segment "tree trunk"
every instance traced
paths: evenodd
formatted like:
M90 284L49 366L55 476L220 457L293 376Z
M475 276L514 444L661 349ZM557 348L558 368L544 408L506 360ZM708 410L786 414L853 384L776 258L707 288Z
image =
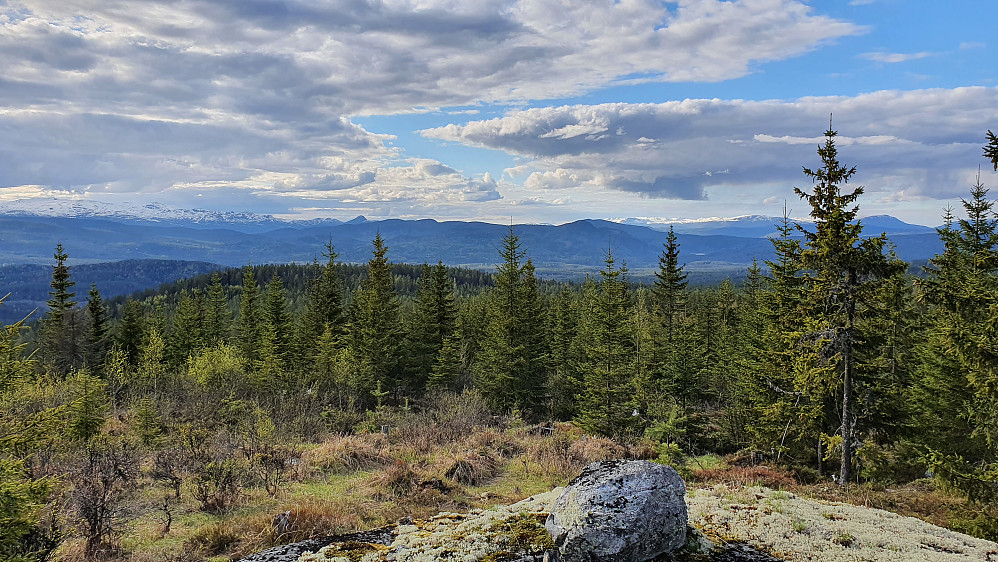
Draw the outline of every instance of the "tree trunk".
M842 401L842 452L839 484L844 485L849 482L852 454L851 394L852 392L852 355L851 342L848 342L844 354L843 396Z

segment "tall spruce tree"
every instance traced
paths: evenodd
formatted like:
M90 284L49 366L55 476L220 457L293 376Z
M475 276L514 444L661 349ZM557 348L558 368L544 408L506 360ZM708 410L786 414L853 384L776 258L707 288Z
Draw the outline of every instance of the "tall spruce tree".
M138 364L140 353L147 329L145 315L142 303L133 299L127 299L123 308L122 318L119 324L116 339L117 345L125 355L128 365L133 366Z
M538 344L543 333L543 316L536 287L532 262L524 260L526 254L511 225L509 232L504 238L500 254L502 262L496 265L495 284L488 296L487 323L476 362L475 385L497 409L506 411L518 409L530 415L538 415L538 407L544 400L541 390L546 384L546 370L544 366L543 350Z
M577 371L583 374L583 386L577 398L579 402L578 424L591 433L612 436L622 436L632 431L637 420L632 414L636 405L634 398L635 346L631 296L628 292L625 269L616 267L612 252L608 251L599 281L589 280L585 288L583 312L578 334L581 356Z
M576 370L578 363L578 347L576 337L579 322L578 295L566 285L553 300L549 309L548 331L549 337L550 362L549 393L551 397L550 415L556 419L571 419L577 412L577 404L575 397L581 385L581 376Z
M323 254L327 261L320 266L318 262L313 265L319 274L309 281L306 290L306 301L297 332L297 360L303 367L324 350L319 348L319 342L328 328L332 336L332 340L323 340L339 346L345 332L346 325L343 307L343 291L339 271L338 256L331 241L326 244Z
M275 275L267 285L267 289L263 329L265 336L271 338L273 350L281 364L287 366L291 358L292 334L292 319L288 304L287 292L280 277Z
M89 322L86 341L85 364L98 370L103 363L108 349L109 341L109 325L108 314L96 284L92 284L88 293L86 309Z
M675 329L678 318L681 313L685 295L685 291L688 285L687 274L683 272L685 265L679 265L680 245L671 225L665 244L659 260L659 267L655 274L656 279L652 289L661 319L666 345L672 345Z
M206 345L215 345L225 342L228 338L230 326L230 315L228 307L228 300L224 289L221 283L221 278L218 272L213 272L205 299L203 333Z
M814 232L798 225L804 237L804 247L800 255L802 269L806 270L807 296L814 317L821 318L819 331L809 334L814 340L827 343L828 360L840 382L841 401L840 405L842 449L839 477L839 483L847 484L852 475L856 415L854 387L856 374L857 317L864 300L876 287L876 283L890 273L892 265L883 253L886 236L862 238L862 224L856 219L858 208L855 203L864 190L860 187L846 191L846 185L856 172L856 167L848 168L840 164L834 139L837 134L830 126L825 133L825 143L817 149L823 165L815 170L805 167L804 172L814 183L810 192L795 187L795 192L810 205L815 227Z
M242 292L238 319L236 328L238 335L239 347L245 360L253 366L260 358L260 353L264 331L264 323L260 291L252 266L246 266L243 273Z
M178 302L172 321L172 326L167 344L167 356L168 362L173 368L177 368L185 363L192 352L205 346L206 340L204 333L205 305L203 297L199 291L195 291L193 295L183 291Z
M410 380L414 388L418 389L423 387L437 362L445 341L453 337L456 326L457 311L452 288L453 284L442 261L432 268L424 263L419 280L409 337ZM456 349L456 341L451 343L454 349L449 351L448 366L452 366Z
M979 177L968 200L961 201L968 218L959 220L954 229L951 212L947 212L945 226L938 231L944 244L944 253L930 260L929 277L920 283L925 300L932 305L931 316L935 319L923 351L917 392L920 427L925 428L929 462L938 475L977 501L998 502L998 360L993 344L998 338L998 323L994 312L998 307L998 224L991 210L994 204Z
M51 298L47 301L48 309L40 324L40 352L48 366L63 376L73 369L82 365L85 354L85 345L83 339L85 328L81 315L77 314L75 294L71 289L76 284L71 278L69 267L66 263L68 257L61 244L57 244L54 256L56 263L53 267L49 294Z
M368 276L354 296L352 320L350 328L350 337L352 352L357 364L356 389L361 396L368 394L380 384L386 393L401 392L404 381L400 370L403 334L399 310L399 300L394 288L393 276L386 255L388 249L379 231L373 242L373 256L368 263Z

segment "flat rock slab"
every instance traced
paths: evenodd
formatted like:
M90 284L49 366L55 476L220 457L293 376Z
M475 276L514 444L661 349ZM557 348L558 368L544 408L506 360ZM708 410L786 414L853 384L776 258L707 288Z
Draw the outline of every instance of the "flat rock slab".
M276 546L250 555L241 559L242 562L295 562L306 552L316 552L330 544L355 542L386 545L390 544L394 537L394 526L374 530L307 540L295 543Z
M569 484L553 505L545 525L554 541L562 562L595 562L609 560L616 562L646 562L685 546L688 519L685 498L686 489L682 478L670 467L646 461L598 461L587 466L579 476Z

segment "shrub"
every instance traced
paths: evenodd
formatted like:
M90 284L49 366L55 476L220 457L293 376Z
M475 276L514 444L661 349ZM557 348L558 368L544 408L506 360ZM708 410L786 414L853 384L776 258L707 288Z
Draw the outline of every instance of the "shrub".
M88 443L81 464L69 475L73 486L71 499L75 514L82 521L81 529L86 540L85 553L89 559L117 550L117 540L122 531L123 503L134 487L137 463L130 446L125 443L111 440L99 434Z
M238 498L241 493L247 473L246 464L236 459L212 460L197 469L191 484L191 496L201 503L201 510L215 513L223 511L227 508Z

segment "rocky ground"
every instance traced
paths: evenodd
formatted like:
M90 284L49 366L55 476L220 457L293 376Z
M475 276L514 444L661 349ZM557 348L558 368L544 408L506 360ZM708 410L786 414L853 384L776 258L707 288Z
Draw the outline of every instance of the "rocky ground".
M737 487L717 486L710 489L691 489L687 497L690 523L709 537L719 541L734 541L750 545L784 560L797 561L815 560L830 561L938 561L943 562L972 561L998 561L998 544L945 529L911 517L905 517L886 511L840 503L806 500L788 492L759 487Z
M692 542L694 548L660 559L669 561L756 562L779 560L866 561L998 561L998 544L951 531L914 519L879 510L832 502L813 501L763 487L719 487L691 490L687 497L690 525L700 533ZM543 525L544 518L563 489L559 488L514 504L461 514L443 513L424 521L406 522L395 527L276 547L242 559L247 562L369 562L380 561L413 562L448 560L493 562L542 560L544 552L551 547ZM705 539L711 541L717 548L702 548Z

